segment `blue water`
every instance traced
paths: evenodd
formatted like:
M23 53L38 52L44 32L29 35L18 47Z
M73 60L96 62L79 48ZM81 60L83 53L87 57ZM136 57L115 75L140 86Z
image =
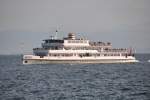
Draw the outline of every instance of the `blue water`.
M146 54L135 55L141 62L133 64L76 64L72 65L68 64L62 64L40 65L22 65L21 56L0 56L0 100L150 100L150 63L147 62L148 59L150 59L150 55Z

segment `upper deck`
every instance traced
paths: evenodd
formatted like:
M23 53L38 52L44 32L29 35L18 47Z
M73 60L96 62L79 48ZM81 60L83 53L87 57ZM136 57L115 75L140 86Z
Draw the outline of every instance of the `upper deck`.
M75 33L70 33L67 35L69 36L62 39L57 39L53 38L42 40L45 42L43 43L42 44L42 48L51 48L55 49L56 47L56 49L64 47L69 48L73 47L74 49L74 47L78 48L82 47L89 48L87 47L92 48L110 48L112 47L110 42L106 43L102 42L90 42L89 40L82 38L76 38Z

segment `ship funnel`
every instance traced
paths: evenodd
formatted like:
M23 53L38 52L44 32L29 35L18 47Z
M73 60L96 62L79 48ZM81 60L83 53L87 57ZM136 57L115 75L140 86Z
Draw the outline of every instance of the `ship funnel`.
M69 33L68 35L68 39L75 40L75 33Z

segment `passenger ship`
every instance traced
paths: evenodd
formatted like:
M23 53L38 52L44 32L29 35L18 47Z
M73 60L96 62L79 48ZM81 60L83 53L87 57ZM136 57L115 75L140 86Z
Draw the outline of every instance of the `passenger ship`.
M52 37L48 39L45 39L40 48L33 48L33 54L31 55L24 55L23 58L23 64L48 64L55 63L53 64L62 63L76 64L81 63L130 63L139 62L135 59L134 54L132 49L114 48L112 48L112 44L110 42L106 43L102 42L92 42L84 38L76 38L75 33L69 33L68 36L62 39L59 39Z

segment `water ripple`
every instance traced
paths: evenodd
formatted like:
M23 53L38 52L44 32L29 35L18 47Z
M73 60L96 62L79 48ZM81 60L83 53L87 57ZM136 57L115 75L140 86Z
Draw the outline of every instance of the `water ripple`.
M149 100L150 98L150 67L150 63L145 62L141 63L131 64L75 64L71 65L67 64L35 65L25 65L27 66L21 64L21 56L0 56L0 100ZM145 56L144 54L140 56L141 57ZM150 59L150 55L149 56Z

